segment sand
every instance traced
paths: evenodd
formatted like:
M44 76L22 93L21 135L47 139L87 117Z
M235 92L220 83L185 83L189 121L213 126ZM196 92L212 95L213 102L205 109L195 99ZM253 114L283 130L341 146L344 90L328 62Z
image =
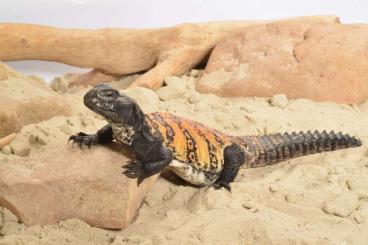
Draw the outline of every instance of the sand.
M367 143L362 147L312 155L287 161L273 166L254 169L242 169L232 185L232 192L210 188L198 188L187 185L169 172L164 173L147 196L136 218L130 227L122 231L113 231L95 228L83 222L73 219L50 225L27 227L19 222L8 210L0 209L0 244L177 244L368 244L368 170ZM212 95L199 94L194 91L194 84L198 71L179 78L170 77L167 81L168 86L157 91L158 96L144 89L128 90L141 103L144 110L164 110L193 119L233 135L249 135L314 129L343 131L360 138L364 143L368 141L368 102L360 106L338 104L330 102L319 103L304 99L290 100L281 95L270 98L222 98ZM11 145L4 148L0 154L0 163L19 156L11 154L11 148L29 148L30 155L66 144L67 136L78 131L93 132L103 125L104 121L82 105L82 96L88 89L75 88L62 94L73 107L73 117L57 117L37 124L25 126ZM125 80L112 83L122 89L128 84ZM152 98L152 104L148 98Z

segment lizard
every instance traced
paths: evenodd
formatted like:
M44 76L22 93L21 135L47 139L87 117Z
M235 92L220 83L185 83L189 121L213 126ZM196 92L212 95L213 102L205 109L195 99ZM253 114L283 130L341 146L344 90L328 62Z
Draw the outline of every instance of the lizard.
M223 188L231 191L230 183L233 182L239 171L240 167L252 168L266 166L297 157L325 151L331 151L344 148L361 146L361 140L346 134L322 131L274 134L256 136L232 136L198 122L166 112L155 112L145 114L134 99L114 89L109 84L99 84L87 92L84 97L85 106L104 117L108 123L94 134L88 134L81 132L70 136L68 142L72 141L81 147L85 145L89 147L96 144L105 144L114 140L119 143L131 147L135 154L135 159L123 166L125 175L130 178L137 178L138 187L145 178L158 173L167 167L184 180L195 186L212 186L216 189Z

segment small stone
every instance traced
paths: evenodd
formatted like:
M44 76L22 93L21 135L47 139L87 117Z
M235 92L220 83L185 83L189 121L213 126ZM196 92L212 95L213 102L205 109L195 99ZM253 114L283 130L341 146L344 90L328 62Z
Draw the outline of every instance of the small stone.
M186 86L186 84L185 79L179 77L173 76L169 76L164 79L164 83L169 87L172 87L184 89Z
M343 193L334 199L326 203L325 204L322 208L322 209L325 213L334 215L340 217L347 217L351 213L358 207L359 203L359 201L356 194L354 194L349 192L347 193Z
M38 145L46 145L46 139L40 135L38 134L39 135L35 134L31 134L29 137L29 141L31 144Z
M93 122L93 120L89 117L88 117L83 114L81 114L80 117L80 121L82 125L83 126L87 126L92 124Z
M5 145L7 146L2 147L1 150L4 154L12 154L12 151L10 145Z
M270 191L274 193L278 191L279 191L279 187L275 185L271 185L269 188Z
M199 102L201 99L201 97L199 93L195 91L194 90L190 96L189 96L188 100L191 104L195 104Z
M186 91L181 89L175 88L173 88L169 86L164 86L166 87L162 87L156 91L157 94L160 99L164 101L175 99L183 96L185 92Z
M18 141L17 138L11 143L11 151L16 155L24 157L24 156L28 156L30 153L31 149L29 144L30 143L23 139L18 139Z
M144 112L147 113L158 111L159 107L159 98L157 94L153 91L149 89L141 87L133 87L122 91L122 92L135 99Z
M53 79L50 85L51 88L55 91L59 93L65 93L68 89L68 81L63 77L57 77Z
M271 99L271 105L277 107L281 108L285 108L288 104L288 100L286 95L284 94L280 94L278 95L274 95Z
M285 196L285 200L286 202L295 204L302 203L304 199L304 197L303 193L290 193Z
M252 115L248 114L245 114L244 117L250 122L256 122L256 117Z
M202 70L194 69L192 69L189 74L189 76L193 77L197 77L201 74Z
M73 132L72 128L70 126L66 125L62 125L60 126L59 127L60 131L67 135L71 135Z
M332 175L330 175L327 179L329 183L337 183L339 179L339 176L334 174Z
M357 192L361 192L363 193L368 191L368 182L364 179L357 177L353 178L351 178L347 180L347 184L351 190Z
M364 223L364 219L361 215L357 214L355 214L354 213L353 218L358 224L360 224Z
M242 206L246 209L251 209L257 206L252 202L246 202L245 204L244 202Z

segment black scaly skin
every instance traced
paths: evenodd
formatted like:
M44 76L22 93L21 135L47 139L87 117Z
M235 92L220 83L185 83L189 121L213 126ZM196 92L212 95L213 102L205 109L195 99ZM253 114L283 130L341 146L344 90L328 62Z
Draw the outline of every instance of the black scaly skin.
M249 163L248 167L259 167L273 164L293 158L326 151L332 151L345 148L361 146L361 141L347 134L337 133L337 134L332 130L329 134L325 131L320 132L316 131L312 132L308 130L306 133L302 132L296 133L294 132L290 134L287 133L264 136L254 136L257 138L254 142L257 148L255 161Z
M199 186L212 185L217 189L223 187L230 191L230 183L233 182L242 164L247 168L260 167L273 164L293 158L320 152L360 146L362 141L346 134L327 132L289 133L260 136L231 136L194 121L176 116L165 112L159 112L144 114L133 99L116 91L107 85L101 84L90 90L84 97L84 102L87 107L106 118L109 123L95 134L86 134L81 132L76 135L72 135L69 139L80 146L85 145L89 147L94 144L104 144L115 140L119 143L131 146L136 155L136 159L124 166L124 174L131 178L137 178L138 185L146 178L159 172L169 166L178 176L191 183Z

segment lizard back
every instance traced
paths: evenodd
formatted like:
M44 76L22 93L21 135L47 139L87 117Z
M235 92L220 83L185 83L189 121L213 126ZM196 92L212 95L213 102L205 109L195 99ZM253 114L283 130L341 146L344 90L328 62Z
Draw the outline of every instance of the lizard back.
M165 112L154 112L154 113L145 114L148 118L147 122L155 132L160 132L164 140L164 144L174 152L174 158L182 162L192 165L194 168L207 171L213 171L217 173L221 171L224 163L223 152L224 148L231 143L230 137L219 131L211 128L200 123Z

